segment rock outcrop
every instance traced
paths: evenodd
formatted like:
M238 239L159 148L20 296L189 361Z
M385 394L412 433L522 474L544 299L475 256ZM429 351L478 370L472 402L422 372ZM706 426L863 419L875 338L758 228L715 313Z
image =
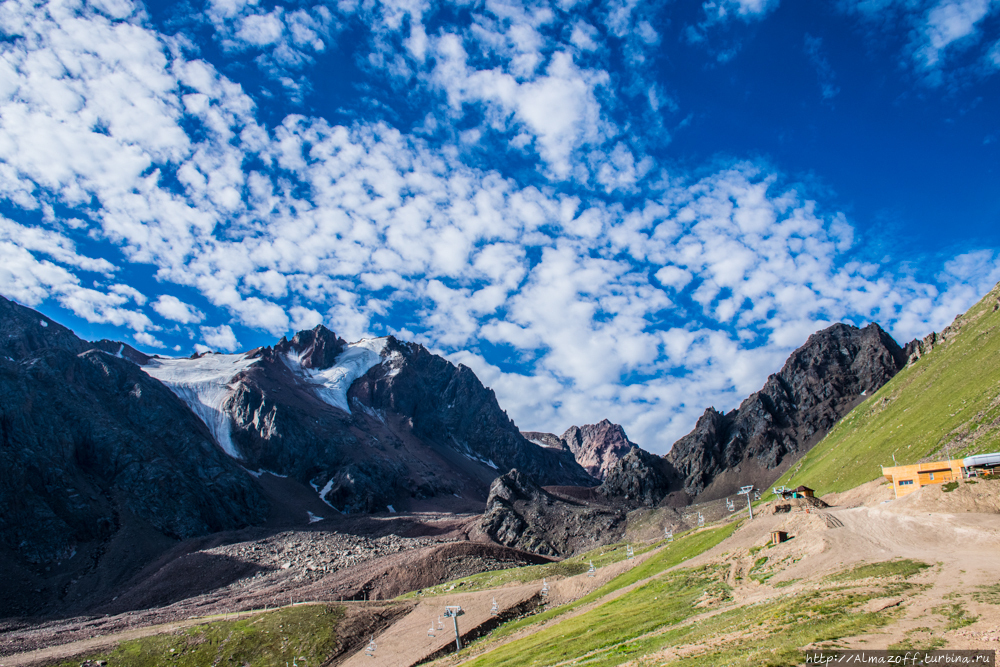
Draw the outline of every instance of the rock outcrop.
M609 469L602 483L597 490L608 498L618 499L633 506L652 506L658 504L679 486L672 466L663 458L635 446L626 455L616 461Z
M628 454L635 444L630 441L622 427L605 419L596 424L580 426L572 426L560 436L541 432L524 432L524 437L550 448L568 450L579 464L596 480L604 480L609 469L618 461Z
M0 467L0 542L27 562L40 565L67 559L88 545L106 540L130 521L142 522L172 538L184 538L252 524L265 518L268 505L251 476L218 448L207 428L180 399L121 353L142 355L121 344L87 343L64 327L30 309L0 298L0 441L3 461Z
M487 502L487 507L480 524L484 533L499 544L548 556L566 556L617 541L624 535L627 515L623 507L610 504L604 506L582 502L574 502L551 494L543 489L528 475L515 469L497 478L492 484Z
M768 484L823 437L836 422L869 394L877 390L907 363L907 355L891 337L873 322L863 329L844 324L836 324L811 336L805 344L791 355L779 373L769 376L763 388L743 401L738 409L723 414L712 408L706 410L693 431L676 442L666 457L675 470L685 492L704 501L731 494L743 483Z

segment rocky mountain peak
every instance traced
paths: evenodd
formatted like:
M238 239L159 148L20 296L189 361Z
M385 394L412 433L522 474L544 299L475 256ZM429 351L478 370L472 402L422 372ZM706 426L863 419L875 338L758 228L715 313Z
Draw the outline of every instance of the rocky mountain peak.
M4 482L0 487L0 547L27 563L42 564L64 560L77 551L93 553L96 545L130 526L147 525L169 537L184 538L258 522L267 514L267 503L254 482L238 464L219 450L208 429L175 394L129 359L146 356L123 344L110 341L89 343L33 310L0 298L0 319L6 355L0 362L0 435L4 448Z
M592 476L601 480L605 479L608 471L615 463L628 454L635 445L629 439L621 426L604 419L596 424L586 425L580 427L574 426L569 429L560 437L567 445L577 461Z
M543 446L555 449L567 449L577 462L593 477L598 480L603 480L609 468L628 453L635 445L628 438L622 426L605 419L595 424L580 426L572 426L560 436L542 432L523 432L524 437Z
M321 324L312 329L300 331L295 334L290 342L284 336L274 347L275 351L284 354L295 354L303 368L318 370L323 370L333 366L338 356L343 352L347 345L346 341L340 338L333 332Z
M780 371L768 378L761 390L746 398L738 408L724 415L711 407L702 415L693 431L676 442L666 457L675 469L686 493L706 500L727 495L743 483L768 484L817 442L842 416L895 375L907 362L907 354L878 324L872 323L862 329L839 322L810 336L804 345L792 353Z

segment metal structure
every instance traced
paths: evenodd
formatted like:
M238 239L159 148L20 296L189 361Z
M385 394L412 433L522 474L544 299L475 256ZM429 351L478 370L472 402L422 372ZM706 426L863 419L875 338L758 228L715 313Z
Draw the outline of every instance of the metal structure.
M435 637L435 628L433 620L432 621L429 628L427 632L427 636L430 637Z
M701 512L699 510L698 515L698 526L702 528L705 524L705 520Z
M464 614L461 606L446 606L444 614L445 617L449 617L453 619L455 633L456 651L460 651L462 647L460 638L457 617Z
M374 640L374 636L372 636L371 640L365 650L365 655L369 657L374 657L375 652L377 648L377 645Z
M726 502L727 510L731 512L735 511L735 506L733 502L730 498L726 498Z
M490 612L491 616L496 617L499 615L499 606L494 596Z
M540 592L543 599L547 599L548 595L549 589L546 579L543 578L543 585Z
M753 516L752 509L750 494L754 491L754 485L749 485L747 486L743 486L738 493L738 495L746 495L747 499L749 517L752 521Z
M439 614L437 621L437 630L443 630L444 628L441 616Z
M590 577L594 577L596 572L596 569L594 565L592 559L589 564L588 575Z
M777 496L782 496L786 492L790 490L787 486L783 485L779 487L772 487L772 493Z
M669 543L673 541L673 530L664 529L665 533L665 537Z
M626 548L626 556L628 560L633 560L635 556L634 551L631 545L629 544Z

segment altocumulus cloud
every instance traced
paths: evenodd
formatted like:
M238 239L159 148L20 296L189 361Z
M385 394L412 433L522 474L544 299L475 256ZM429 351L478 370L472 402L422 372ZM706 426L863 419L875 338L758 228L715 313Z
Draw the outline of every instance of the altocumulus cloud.
M558 430L607 417L624 424L633 440L661 452L709 405L728 407L760 385L810 333L833 322L878 320L902 340L941 327L1000 277L992 251L972 252L950 260L931 280L858 259L850 222L764 162L729 161L697 174L660 168L620 120L625 100L661 105L643 70L643 54L658 43L654 29L626 4L584 16L560 8L499 2L470 8L474 19L455 25L429 20L430 6L416 2L328 9L213 2L203 14L223 51L260 54L254 65L298 94L308 86L309 65L351 20L366 25L370 47L362 64L372 77L418 89L432 111L412 128L361 115L346 125L298 110L269 125L251 95L198 54L187 36L160 34L142 10L121 0L91 5L71 0L41 4L8 0L0 15L0 192L11 213L0 221L0 291L29 305L49 300L87 320L128 328L138 344L156 347L194 339L195 349L237 350L247 331L275 336L324 323L348 339L396 332L473 368L522 428ZM611 36L636 67L627 76L632 93L617 91L607 69ZM726 2L705 9L746 22L774 9L771 2ZM517 155L537 167L517 173L484 164L478 145Z

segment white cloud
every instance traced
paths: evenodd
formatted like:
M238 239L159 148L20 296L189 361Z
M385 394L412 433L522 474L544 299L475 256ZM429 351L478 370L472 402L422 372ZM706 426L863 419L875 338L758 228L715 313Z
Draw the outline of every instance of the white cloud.
M735 17L745 20L760 18L775 10L779 4L779 0L710 0L702 4L703 9L711 22L723 21Z
M58 300L60 304L88 322L107 323L118 326L124 326L138 332L156 328L144 313L124 307L129 300L128 296L75 286L64 286Z
M0 291L33 306L49 298L83 318L130 328L137 343L156 347L156 328L142 311L145 297L122 275L136 267L151 268L162 291L197 290L205 313L169 294L149 293L153 312L176 323L199 326L199 349L238 350L235 322L276 336L324 322L348 340L399 329L475 369L522 428L558 431L607 417L624 424L633 440L662 452L708 405L729 409L758 387L809 334L831 322L878 320L901 338L925 333L964 308L996 275L995 255L969 252L946 264L941 278L922 282L884 267L845 259L854 244L851 223L764 165L737 162L695 179L678 172L649 183L652 166L611 121L603 98L609 75L587 59L606 50L601 30L628 32L639 20L633 3L609 5L604 24L566 23L552 10L490 4L461 35L423 27L420 2L357 10L379 12L381 47L414 69L417 85L431 86L449 104L437 122L442 132L473 104L484 114L475 137L523 137L521 147L541 155L545 176L521 182L463 162L464 146L360 119L347 126L304 115L288 115L275 127L257 120L257 107L240 86L134 19L116 22L87 9L9 1L0 15L3 30L20 36L0 46L0 193L11 206L44 213L37 227L0 219ZM261 45L275 34L264 31L270 18L282 21L281 43L306 44L299 51L320 50L327 34L291 10L264 15L254 4L214 2L210 19L232 40L249 24ZM124 255L123 268L79 252L84 240ZM728 3L729 14L760 15L773 3ZM81 222L58 227L52 206L71 209ZM637 28L640 43L655 42L654 33Z
M269 14L262 15L254 14L243 18L234 36L236 40L245 42L249 45L259 47L271 45L278 41L281 37L283 32L283 25L280 11L277 10Z
M39 227L28 227L0 217L0 241L12 242L23 249L48 256L57 262L88 271L109 275L116 271L116 267L104 258L91 258L78 253L74 242L63 234Z
M239 343L236 338L234 333L229 325L222 325L215 327L204 326L200 327L201 335L206 345L213 350L221 350L231 352L239 349Z
M151 304L152 308L160 315L166 319L184 324L191 324L198 323L204 320L204 314L200 311L192 306L171 295L160 295L156 301Z
M147 299L143 293L136 289L128 285L120 284L114 284L109 286L109 289L113 292L135 302L139 306L145 305Z
M154 336L146 332L138 332L133 335L134 340L139 344L144 346L158 348L163 348L167 346Z
M861 17L874 26L903 24L912 27L908 56L916 68L928 73L927 82L936 83L941 81L940 72L948 66L948 59L952 54L978 46L982 36L981 29L985 20L1000 9L1000 0L936 0L932 2L914 2L910 0L850 0L840 3L847 11ZM987 46L984 59L989 66L992 53Z
M807 34L805 36L805 51L817 73L823 99L831 99L839 94L840 88L835 84L836 76L823 48L822 39Z
M938 4L927 13L926 22L923 27L925 42L918 50L917 57L923 61L924 66L929 68L937 65L944 50L954 43L969 37L975 32L977 26L991 10L991 6L998 4L990 0L947 0Z
M312 329L323 322L323 316L317 311L299 306L294 306L289 309L292 319L291 328L297 331Z

